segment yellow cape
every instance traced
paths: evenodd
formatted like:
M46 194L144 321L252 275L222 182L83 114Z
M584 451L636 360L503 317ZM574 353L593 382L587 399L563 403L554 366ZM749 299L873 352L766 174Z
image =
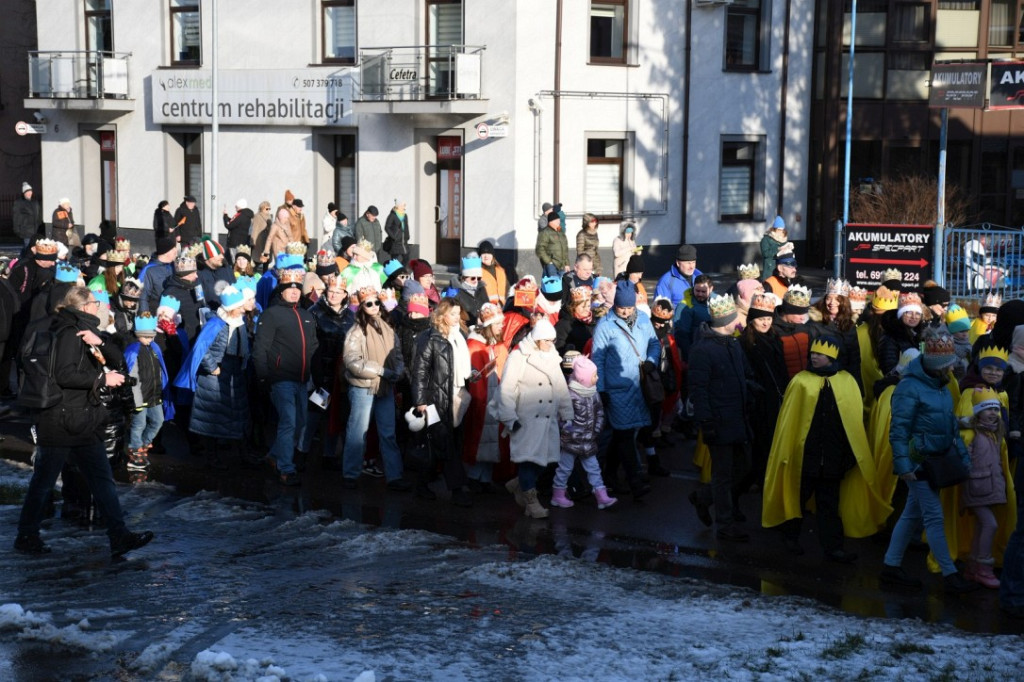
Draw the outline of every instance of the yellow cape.
M820 393L827 380L831 384L845 431L857 462L847 473L841 482L839 511L844 527L844 534L849 537L865 537L876 534L893 510L878 493L876 471L864 428L861 394L856 382L845 370L827 378L804 370L791 379L785 393L767 466L763 497L762 522L764 527L774 527L788 520L801 517L800 495L802 460L805 441Z
M876 471L878 492L881 498L891 504L898 479L893 473L892 449L889 439L889 433L891 425L891 400L896 384L885 388L872 407L867 433L874 457Z
M989 333L988 325L979 318L973 320L969 332L968 337L972 347L979 337Z
M700 470L700 482L706 484L711 482L712 465L709 448L703 441L702 433L698 432L698 437L694 453L693 460L694 465Z
M973 514L967 509L961 508L960 497L961 485L941 489L940 496L943 509L945 534L950 554L954 560L969 558L976 525ZM1008 462L1007 448L1005 438L1001 445L1001 466L1006 484L1007 503L991 507L997 522L997 529L993 542L992 553L997 565L1002 565L1004 551L1010 535L1014 530L1017 518L1016 495L1011 471ZM975 436L974 429L961 430L961 436L966 446L970 448ZM937 573L942 570L929 552L927 564L930 571Z
M857 331L860 359L861 382L864 389L864 420L868 421L874 402L873 387L876 381L882 379L883 375L879 367L872 348L870 336L869 325L865 323L858 326Z

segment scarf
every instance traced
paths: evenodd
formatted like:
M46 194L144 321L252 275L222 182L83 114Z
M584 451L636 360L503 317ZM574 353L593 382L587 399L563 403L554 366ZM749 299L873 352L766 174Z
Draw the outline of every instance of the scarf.
M596 386L592 386L588 387L584 386L574 379L569 381L569 387L572 391L585 398L588 398L592 396L596 393Z
M454 326L448 332L447 339L453 350L453 361L454 385L456 389L464 387L472 371L468 347L458 327Z
M229 328L233 330L242 326L245 323L244 316L233 317L229 316L229 312L222 307L217 308L217 316L226 323Z
M389 330L380 318L376 320L369 320L364 330L366 342L366 359L382 366L386 366L388 358L394 346L394 335L387 333ZM371 388L376 396L386 395L388 385L379 377L375 377Z
M464 279L463 279L460 286L464 290L473 295L475 295L480 283L480 279L475 283L471 283Z
M621 321L625 322L630 330L634 327L637 321L637 313L635 309L634 311L630 316L626 318L622 318L617 316Z

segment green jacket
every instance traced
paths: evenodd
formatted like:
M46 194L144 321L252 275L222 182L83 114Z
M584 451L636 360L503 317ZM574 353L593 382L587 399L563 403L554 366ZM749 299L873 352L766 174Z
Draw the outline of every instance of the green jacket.
M550 263L561 272L569 263L569 254L567 238L563 230L554 230L549 226L539 231L536 245L535 252L543 268Z

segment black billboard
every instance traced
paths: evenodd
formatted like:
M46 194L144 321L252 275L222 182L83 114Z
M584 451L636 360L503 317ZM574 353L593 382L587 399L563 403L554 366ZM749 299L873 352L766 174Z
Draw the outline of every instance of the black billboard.
M987 65L983 63L952 63L948 64L934 63L932 68L929 97L929 106L935 108L983 108L986 94L986 85Z
M989 109L1008 109L1024 107L1024 62L992 62L991 67L991 79L989 99Z
M904 289L913 290L920 289L922 284L932 277L933 243L934 225L857 224L851 222L846 228L847 277L851 284L873 291L881 281L882 275L887 268L899 269Z

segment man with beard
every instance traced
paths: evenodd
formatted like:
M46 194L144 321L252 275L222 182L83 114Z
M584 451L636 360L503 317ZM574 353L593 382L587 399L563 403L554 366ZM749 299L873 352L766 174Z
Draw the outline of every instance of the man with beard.
M693 245L683 244L678 249L675 262L670 268L659 280L654 295L668 298L674 307L677 307L684 298L686 291L692 287L696 277L702 274L696 267L697 251Z
M783 299L788 288L793 285L803 284L803 279L797 275L797 261L791 249L777 254L774 274L765 280L765 289L775 294L779 299Z
M714 288L711 278L707 275L702 274L693 279L692 300L691 305L682 304L678 306L675 312L674 333L676 344L683 362L688 360L690 349L702 324L711 320L711 316L708 306Z

